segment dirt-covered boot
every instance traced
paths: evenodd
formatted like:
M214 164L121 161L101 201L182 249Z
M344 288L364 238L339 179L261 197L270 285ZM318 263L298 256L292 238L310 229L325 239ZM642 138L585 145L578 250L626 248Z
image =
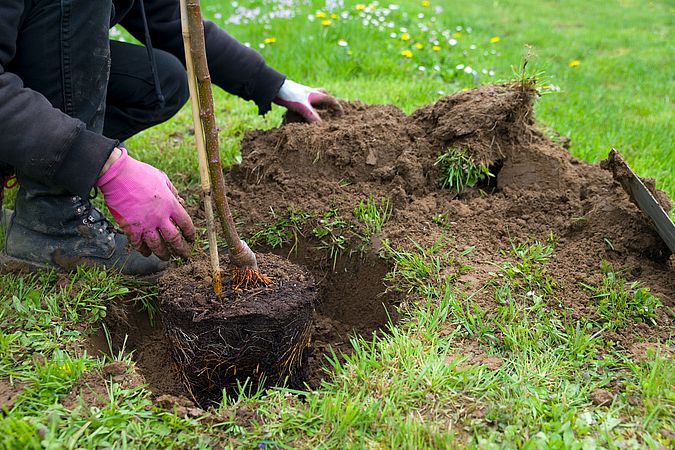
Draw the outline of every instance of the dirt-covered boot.
M167 267L168 263L161 261L154 254L147 258L131 248L125 235L117 230L88 200L76 196L50 193L46 190L29 191L22 186L17 195L15 211L6 230L5 248L0 255L0 264L4 265L6 270L29 270L52 267L68 271L80 265L98 265L119 269L123 274L145 276L156 274Z

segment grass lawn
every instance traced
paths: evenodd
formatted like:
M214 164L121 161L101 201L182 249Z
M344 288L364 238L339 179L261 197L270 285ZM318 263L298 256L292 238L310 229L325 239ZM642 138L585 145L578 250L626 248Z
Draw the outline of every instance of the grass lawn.
M399 271L390 275L391 283L408 283L418 301L402 311L403 319L383 337L353 340L354 353L345 360L332 359L335 374L318 389L302 395L282 388L230 398L207 417L187 418L154 407L148 391L109 383L105 406L64 407L62 400L82 373L107 362L81 353L78 344L107 313L107 303L119 298L136 299L141 307L152 308L155 288L99 270L81 270L66 277L49 272L26 276L0 275L0 398L11 390L21 392L0 415L0 448L283 448L671 448L675 443L675 362L667 349L671 340L638 361L624 350L611 348L594 330L594 319L563 322L541 302L529 307L518 307L485 321L479 310L470 310L450 285L435 282L434 267L424 266L429 279L403 279L410 257L393 257ZM571 153L592 162L604 158L611 147L618 147L639 174L657 178L657 185L675 198L675 157L672 122L673 46L669 39L674 9L670 2L606 1L401 1L398 8L349 2L296 2L290 19L287 7L275 2L203 0L204 14L227 28L235 37L259 49L270 64L300 83L323 86L338 97L372 103L393 103L408 112L443 95L479 84L511 79L528 53L527 75L539 73L544 94L537 106L538 121L571 141ZM176 118L127 142L140 158L166 171L181 191L199 184L192 140L188 138L189 109L185 107ZM254 106L217 91L216 100L225 160L236 163L240 138L248 129L277 127L283 111L279 107L262 119ZM511 341L507 349L485 338L479 349L499 364L471 363L461 356L467 340L487 329L500 329ZM532 245L513 257L528 256L526 276L540 277L555 250L554 241ZM516 297L551 295L547 288L533 293L516 280L510 266L503 262L494 269L503 275L500 288ZM257 419L244 426L235 416L235 410L255 410ZM619 393L605 403L596 397L610 386ZM251 23L242 23L245 16L256 15ZM116 359L131 361L130 355L119 354Z

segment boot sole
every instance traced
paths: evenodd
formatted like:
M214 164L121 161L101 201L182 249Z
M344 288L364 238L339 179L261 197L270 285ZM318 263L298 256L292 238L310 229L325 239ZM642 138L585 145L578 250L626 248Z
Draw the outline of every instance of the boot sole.
M31 273L43 270L58 269L58 267L15 258L7 255L4 250L0 252L0 267L3 272L12 273Z
M25 274L48 270L55 270L60 273L69 273L74 270L67 270L58 266L49 264L39 263L10 256L3 250L0 253L0 272L4 273ZM151 283L156 283L164 272L163 270L158 273L146 275L122 275L126 277L131 277ZM91 264L107 270L112 270L120 273L118 269L108 267L98 264Z

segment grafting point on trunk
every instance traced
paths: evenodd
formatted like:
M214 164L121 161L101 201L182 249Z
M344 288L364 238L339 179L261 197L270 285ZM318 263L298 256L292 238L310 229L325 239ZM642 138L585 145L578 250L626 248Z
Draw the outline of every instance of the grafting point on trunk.
M241 269L248 267L256 271L258 270L257 260L253 252L243 240L239 240L239 244L230 248L229 250L230 260L231 264Z

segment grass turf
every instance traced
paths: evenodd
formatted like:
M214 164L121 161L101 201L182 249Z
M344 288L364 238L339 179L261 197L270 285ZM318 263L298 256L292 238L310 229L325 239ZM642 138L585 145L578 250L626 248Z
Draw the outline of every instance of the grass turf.
M555 250L553 241L545 243L523 243L505 251L520 259L519 276L528 278L525 286L510 264L493 255L500 274L499 295L514 299L496 317L488 319L468 295L437 275L439 256L434 249L418 248L414 253L391 249L388 256L397 267L386 278L397 286L416 293L420 301L406 309L404 322L380 338L353 340L355 351L346 361L334 359L335 377L301 399L294 392L281 389L239 396L224 403L211 420L188 419L154 408L145 390L126 390L110 382L108 406L67 409L59 402L82 372L104 363L74 350L87 332L106 312L106 303L123 295L152 301L153 291L134 282L100 270L81 270L65 278L49 273L27 276L0 275L0 380L25 386L15 404L0 416L0 448L136 448L283 447L399 448L495 447L574 448L672 446L675 370L672 358L657 352L643 361L635 361L593 332L601 315L581 321L566 320L563 313L542 307L556 279L543 270ZM611 146L620 147L639 174L658 177L658 185L674 196L670 90L674 82L665 67L672 65L672 46L668 40L672 8L667 2L613 1L609 2L495 1L480 0L472 2L404 2L389 15L395 29L380 32L371 22L376 10L350 3L336 8L337 19L319 2L302 2L294 19L273 19L267 27L260 24L227 25L232 34L256 47L268 39L262 51L270 63L297 81L324 86L341 98L396 104L408 112L447 93L483 82L512 78L512 65L521 63L525 43L535 46L530 72L545 71L543 84L560 87L560 93L544 96L537 105L538 120L572 140L571 152L592 162L605 156ZM188 129L191 118L185 109L175 119L128 142L138 156L168 172L181 189L197 185L196 162ZM265 118L257 117L253 106L218 92L217 99L224 159L236 162L240 137L247 129L273 127L280 121L280 108ZM235 9L228 1L204 1L205 14L223 24ZM493 358L489 364L469 361L460 356L468 339L480 342L480 351ZM595 405L591 394L609 385L622 385L620 392L606 405ZM449 31L437 53L417 24L421 22L440 33ZM260 419L244 427L235 419L235 410L254 409ZM341 18L342 12L370 14L368 21ZM492 337L497 329L507 338L497 341ZM262 2L240 2L240 6L260 6ZM262 4L261 15L274 6Z

